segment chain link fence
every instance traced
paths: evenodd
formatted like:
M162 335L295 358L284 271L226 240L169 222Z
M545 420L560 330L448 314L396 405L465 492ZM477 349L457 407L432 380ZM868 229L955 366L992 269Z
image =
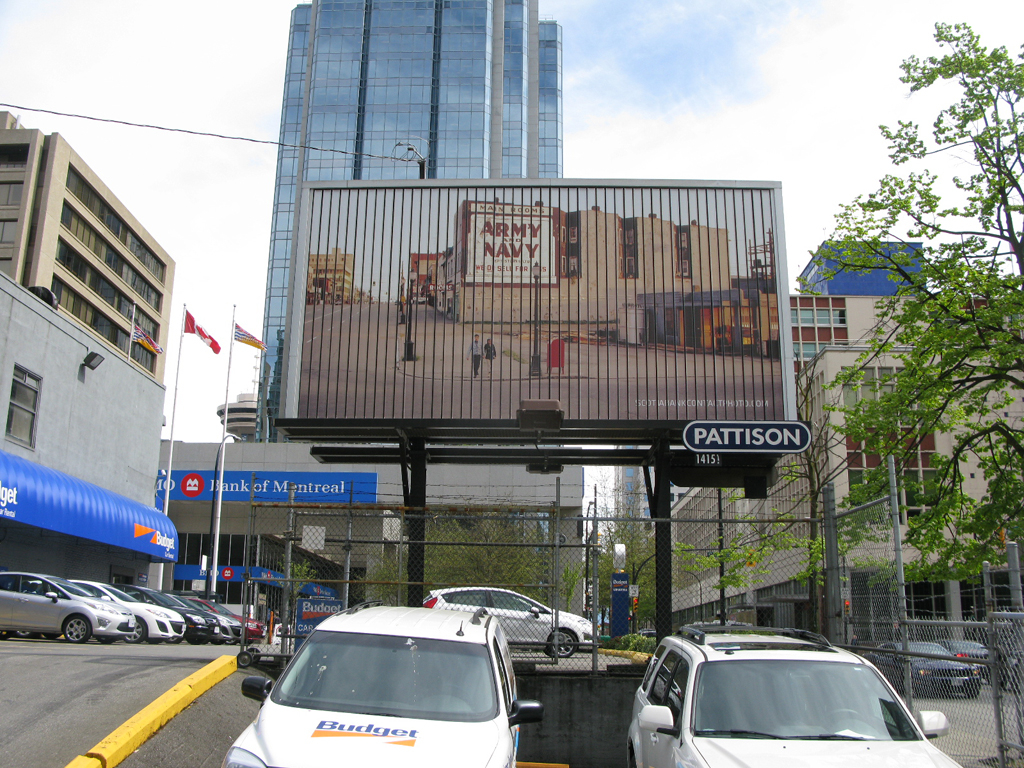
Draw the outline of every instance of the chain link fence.
M384 508L377 505L253 503L249 522L243 613L268 625L265 637L245 637L246 662L278 661L288 657L320 621L333 614L364 602L407 606L411 586L417 586L427 607L475 612L481 609L499 619L517 659L529 664L592 667L593 621L582 617L590 594L596 543L584 544L579 518L560 519L552 507L460 507L445 509ZM409 581L410 558L422 558L423 582ZM423 529L422 540L410 540L410 532Z

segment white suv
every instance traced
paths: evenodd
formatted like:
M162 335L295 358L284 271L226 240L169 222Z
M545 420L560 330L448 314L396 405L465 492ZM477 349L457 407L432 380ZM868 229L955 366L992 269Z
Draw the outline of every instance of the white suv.
M592 623L584 617L564 611L557 612L558 628L556 632L554 612L548 607L524 595L505 589L478 587L458 587L433 590L424 601L424 607L449 610L472 611L484 608L487 613L495 615L501 623L510 642L514 644L532 644L543 649L546 654L553 657L567 658L573 655L582 641L590 641L592 637Z
M518 700L510 655L501 627L491 616L412 608L359 606L325 619L305 641L276 683L261 676L244 678L242 694L264 702L256 719L237 739L222 764L223 768L319 768L330 765L370 765L382 768L457 764L466 768L507 768L515 765L519 724L540 721L544 708L539 702Z
M925 740L948 733L949 723L942 712L920 712L917 721L878 671L865 659L832 646L821 635L799 630L724 627L722 632L683 628L675 635L661 640L635 696L627 746L628 766L640 768L674 768L681 765L708 768L745 765L782 766L822 764L842 768L919 764L944 768L958 765Z

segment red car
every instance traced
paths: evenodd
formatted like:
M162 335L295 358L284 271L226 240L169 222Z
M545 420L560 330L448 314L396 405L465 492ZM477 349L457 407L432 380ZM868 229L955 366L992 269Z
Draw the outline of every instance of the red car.
M236 614L229 610L222 604L196 597L187 597L187 599L201 606L205 609L222 615L231 617L240 622L244 622L246 627L246 640L259 640L264 638L266 634L266 627L263 622L249 618L244 618Z

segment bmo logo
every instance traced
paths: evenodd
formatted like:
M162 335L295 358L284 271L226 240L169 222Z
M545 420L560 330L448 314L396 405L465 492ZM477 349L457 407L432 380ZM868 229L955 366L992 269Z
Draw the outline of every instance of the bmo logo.
M202 477L196 473L190 473L183 478L181 482L181 491L183 495L190 498L194 498L200 495L203 491L205 487L205 483Z

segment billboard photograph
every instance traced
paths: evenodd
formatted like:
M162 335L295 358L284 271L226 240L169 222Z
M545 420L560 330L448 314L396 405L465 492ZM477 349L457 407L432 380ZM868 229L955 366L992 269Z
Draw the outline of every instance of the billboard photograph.
M776 183L703 182L706 186L630 183L619 186L582 186L580 181L502 182L351 182L307 187L292 300L295 317L289 364L298 367L289 411L301 419L514 419L521 399L558 399L567 419L612 421L767 420L787 418L779 314L785 288L780 189Z

